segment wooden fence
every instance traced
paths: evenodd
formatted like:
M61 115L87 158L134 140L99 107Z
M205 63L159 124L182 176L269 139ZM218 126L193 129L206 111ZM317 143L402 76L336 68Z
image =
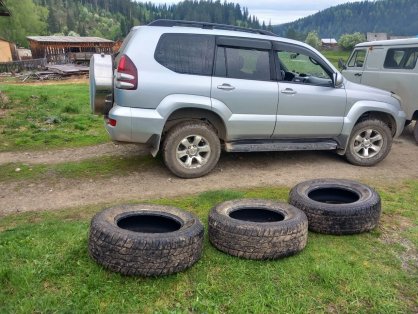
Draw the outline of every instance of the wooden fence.
M47 61L45 57L40 59L36 59L19 61L8 62L4 62L0 63L0 73L5 72L11 72L13 73L26 71L31 70L40 70L45 69L47 65Z

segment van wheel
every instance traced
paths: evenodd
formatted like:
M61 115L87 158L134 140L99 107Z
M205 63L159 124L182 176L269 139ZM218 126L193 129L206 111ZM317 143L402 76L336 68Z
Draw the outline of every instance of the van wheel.
M174 126L168 133L165 139L162 152L164 161L167 168L177 176L183 178L195 178L203 176L210 172L216 165L219 159L221 149L219 140L214 129L209 124L199 121L187 121Z
M365 120L355 125L352 131L349 141L346 153L346 157L349 162L355 165L362 166L372 166L383 160L388 154L392 145L392 138L391 131L387 125L381 120L374 119L372 120Z
M418 144L418 120L416 121L415 122L414 132L414 137L417 144Z

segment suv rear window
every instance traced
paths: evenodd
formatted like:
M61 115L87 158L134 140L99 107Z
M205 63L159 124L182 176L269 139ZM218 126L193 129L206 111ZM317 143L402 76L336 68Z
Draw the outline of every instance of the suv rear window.
M216 62L215 76L241 79L254 80L271 81L270 59L268 50L263 50L222 47L218 47Z
M215 46L215 37L210 35L182 34L171 34L163 34L160 39L154 56L156 61L165 67L177 73L186 74L211 76L212 72Z

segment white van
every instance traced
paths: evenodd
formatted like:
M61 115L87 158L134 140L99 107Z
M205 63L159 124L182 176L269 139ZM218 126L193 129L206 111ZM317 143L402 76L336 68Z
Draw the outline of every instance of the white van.
M343 68L342 73L344 77L353 82L371 86L387 90L397 94L402 98L402 106L407 118L407 122L414 120L418 120L418 67L417 63L418 55L418 38L387 40L361 43L356 45L346 65L341 62L339 66ZM415 138L418 143L418 123L416 122L414 132Z

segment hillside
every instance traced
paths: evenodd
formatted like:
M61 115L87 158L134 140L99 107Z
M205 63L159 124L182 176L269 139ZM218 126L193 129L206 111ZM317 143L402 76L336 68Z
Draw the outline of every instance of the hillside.
M338 38L343 34L348 33L359 32L363 33L370 32L385 32L394 35L418 35L418 0L379 0L377 1L366 1L344 4L332 7L319 12L316 14L303 18L291 23L273 26L273 31L281 36L296 37L300 34L305 34L311 31L316 30L321 37L332 38Z
M222 1L186 0L174 5L155 5L148 2L138 2L130 0L4 0L13 15L7 19L0 19L0 36L21 45L26 45L26 35L49 35L54 34L92 36L102 37L114 40L125 37L133 25L143 25L160 18L185 20L194 20L235 25L245 27L258 28L262 27L256 17L249 14L248 9L232 2Z

